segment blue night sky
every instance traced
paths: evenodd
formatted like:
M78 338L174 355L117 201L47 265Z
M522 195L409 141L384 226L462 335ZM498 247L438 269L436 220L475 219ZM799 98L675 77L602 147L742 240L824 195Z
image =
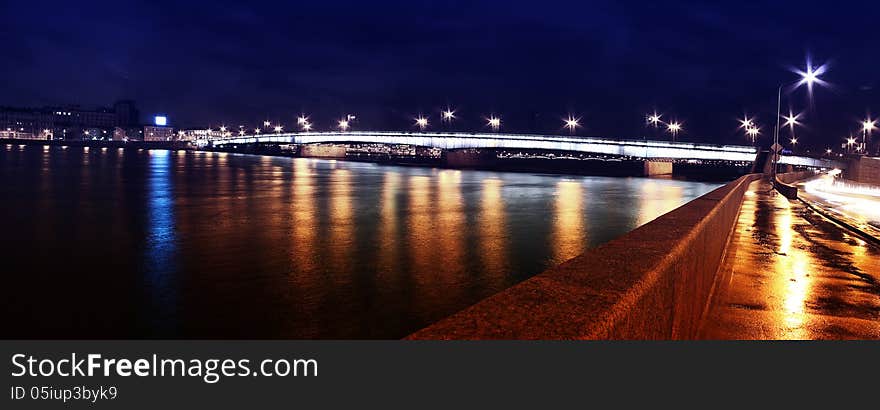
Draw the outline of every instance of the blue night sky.
M801 140L818 148L837 146L867 112L880 113L880 57L878 53L880 2L736 2L498 1L377 1L343 2L333 0L272 3L209 1L154 2L3 1L4 81L0 88L0 105L35 106L54 104L109 105L118 98L135 98L143 115L166 113L175 126L256 124L267 118L291 126L303 110L321 130L346 113L358 114L360 129L408 129L415 114L429 115L433 125L439 125L439 111L448 104L458 110L460 129L481 130L483 115L500 114L505 131L563 133L561 118L570 112L582 117L582 134L623 137L652 136L644 124L644 115L653 109L684 121L684 140L747 143L735 121L745 112L757 115L765 139L772 134L777 84L798 80L787 68L802 65L808 53L816 64L831 62L826 78L834 88L817 88L811 108L803 88L784 98L783 110L805 111Z

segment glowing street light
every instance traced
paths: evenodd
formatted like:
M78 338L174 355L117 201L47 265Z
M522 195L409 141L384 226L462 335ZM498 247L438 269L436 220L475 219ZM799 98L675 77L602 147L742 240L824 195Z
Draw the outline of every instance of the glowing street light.
M670 122L672 123L667 124L667 131L671 133L673 137L673 142L678 133L682 131L682 125L681 123L677 121Z
M221 133L225 133L227 129L225 126L221 126L220 129Z
M751 138L753 146L754 145L755 145L757 137L760 133L760 129L759 128L755 126L750 126L746 131L747 135Z
M340 130L344 131L348 130L348 129L350 125L348 120L346 119L342 120L339 120L338 122L338 126Z
M798 113L797 115L793 114L791 110L789 110L789 115L781 117L786 120L784 125L789 127L790 131L790 140L793 145L797 143L797 139L794 133L794 126L802 124L798 120L802 115L802 113Z
M861 124L862 126L863 135L863 139L862 144L864 148L866 155L867 153L867 140L873 130L877 128L876 123L877 125L877 120L872 120L869 115Z
M856 140L857 141L855 137L850 136L847 140L846 144L848 149L848 153L852 151L852 147L856 144Z
M263 122L263 127L267 128L271 126L271 125L270 121L267 120Z
M302 129L305 131L310 131L312 127L312 124L306 121L307 122L302 123Z
M872 120L868 118L862 122L863 131L866 132L870 132L874 129L876 128L876 124L877 122L876 120Z
M744 128L746 131L755 125L753 119L749 119L748 116L744 116L743 120L739 120L740 124L741 124L739 128Z
M805 67L805 70L795 69L790 70L800 76L800 80L794 84L794 88L798 88L802 85L806 85L808 90L809 97L812 98L813 85L818 84L824 86L828 84L818 77L828 71L826 63L815 68L808 57ZM774 132L774 146L777 146L779 142L779 133L781 113L781 92L784 85L780 84L777 91L777 103L776 124ZM778 155L772 157L773 162L772 173L775 177L778 160Z
M245 135L245 131L242 129L238 131L238 135L240 136L244 136Z
M646 116L646 122L650 125L656 128L658 127L660 123L662 123L661 119L662 115L655 112L652 114L650 114Z
M501 121L499 117L496 117L493 115L489 117L487 121L487 125L491 127L494 131L496 131L500 128L501 124Z
M298 125L302 125L308 123L308 117L303 114L304 115L300 115L297 119L297 123Z
M415 124L420 128L423 132L428 125L428 119L422 116L420 116L415 119Z
M569 132L572 133L574 132L576 128L580 127L579 118L576 118L570 115L569 116L565 121L564 119L565 125L565 127L568 128Z
M274 132L277 133L281 133L281 132L283 128L281 125L278 125L274 127Z
M446 122L451 122L455 117L455 111L451 109L447 108L446 110L442 112L442 120Z
M255 128L254 130L255 134L260 134L261 131L260 128Z

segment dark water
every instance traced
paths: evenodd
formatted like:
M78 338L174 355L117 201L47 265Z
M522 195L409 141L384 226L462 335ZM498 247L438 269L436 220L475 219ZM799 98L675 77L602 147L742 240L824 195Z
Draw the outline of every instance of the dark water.
M4 306L3 336L21 338L398 338L634 228L714 188L717 184L657 179L558 176L383 166L373 164L200 152L31 147L0 145L2 230Z

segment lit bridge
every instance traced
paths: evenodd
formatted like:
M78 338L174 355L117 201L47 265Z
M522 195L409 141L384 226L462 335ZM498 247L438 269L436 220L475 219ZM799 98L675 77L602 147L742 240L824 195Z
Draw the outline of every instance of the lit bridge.
M748 146L701 144L695 143L643 140L629 140L591 137L490 133L432 132L348 131L328 132L300 132L237 136L214 139L209 143L215 146L254 144L307 144L326 143L397 144L439 148L448 150L465 149L523 149L567 151L646 159L671 160L703 160L745 162L754 162L757 152L755 147ZM811 167L832 168L844 168L845 163L830 160L796 156L782 156L778 163Z

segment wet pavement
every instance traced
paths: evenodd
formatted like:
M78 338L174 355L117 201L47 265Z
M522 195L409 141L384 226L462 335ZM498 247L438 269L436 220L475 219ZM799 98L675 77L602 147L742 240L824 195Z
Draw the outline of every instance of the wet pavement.
M797 201L790 201L774 191L767 181L756 181L750 186L743 203L736 229L728 246L716 290L699 336L708 339L880 339L880 247L867 242L843 229Z

